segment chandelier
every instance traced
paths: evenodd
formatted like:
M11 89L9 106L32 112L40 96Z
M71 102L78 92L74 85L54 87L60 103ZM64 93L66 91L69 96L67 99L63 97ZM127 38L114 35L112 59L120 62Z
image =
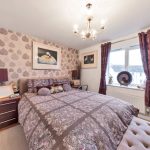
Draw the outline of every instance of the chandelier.
M87 28L86 29L82 29L80 32L79 29L78 25L74 25L73 30L74 34L80 36L83 40L88 39L92 39L92 40L96 39L97 30L95 30L95 29L91 27L91 23L93 20L93 16L92 15L88 13L86 18L87 24ZM88 12L90 12L92 5L93 4L90 3L86 4L87 13ZM104 30L104 21L105 20L101 21L100 29L103 30Z

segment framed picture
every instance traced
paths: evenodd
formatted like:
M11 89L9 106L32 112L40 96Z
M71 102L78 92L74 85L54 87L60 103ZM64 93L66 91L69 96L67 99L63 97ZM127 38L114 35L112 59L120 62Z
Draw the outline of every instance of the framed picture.
M93 51L91 52L83 53L81 57L81 67L84 68L96 68L97 66L97 55L98 55L97 51Z
M36 42L33 42L33 69L60 69L61 65L61 50L58 48L51 46Z

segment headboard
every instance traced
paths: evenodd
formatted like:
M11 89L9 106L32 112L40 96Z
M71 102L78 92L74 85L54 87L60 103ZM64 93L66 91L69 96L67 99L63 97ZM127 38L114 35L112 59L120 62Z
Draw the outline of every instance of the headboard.
M23 78L19 79L18 83L19 87L19 91L20 95L22 95L26 92L28 91L28 85L27 87L28 81L30 79L39 79L37 80L42 79L42 80L45 79L51 79L49 78L48 78ZM53 81L52 80L53 84L61 83L65 83L68 82L66 83L70 82L70 79L69 78L55 78L57 79L52 79Z
M19 79L18 83L19 87L19 94L22 95L26 92L28 91L28 87L27 84L29 79L50 79L48 77L46 78L23 78Z
M18 86L19 84L19 91L20 95L21 95L26 92L28 91L27 85L28 79L29 78L21 78L23 79L19 79Z

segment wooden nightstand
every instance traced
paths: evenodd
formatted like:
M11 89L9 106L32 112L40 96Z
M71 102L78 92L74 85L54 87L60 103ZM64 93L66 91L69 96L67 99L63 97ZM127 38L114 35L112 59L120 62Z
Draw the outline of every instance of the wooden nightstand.
M74 88L86 91L88 90L88 85L77 85L79 86L72 85L72 88Z
M4 127L8 127L7 126L18 122L18 103L21 97L19 96L15 96L17 97L10 98L6 98L0 99L0 129Z

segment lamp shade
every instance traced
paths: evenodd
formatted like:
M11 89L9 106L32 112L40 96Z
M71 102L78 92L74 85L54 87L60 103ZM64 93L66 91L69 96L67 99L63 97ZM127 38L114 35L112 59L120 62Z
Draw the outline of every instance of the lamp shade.
M4 69L0 68L0 82L3 82L8 81L8 73L7 69Z
M72 70L72 77L73 81L75 79L80 79L80 75L78 70Z
M77 70L72 70L72 79L76 79L77 77Z

